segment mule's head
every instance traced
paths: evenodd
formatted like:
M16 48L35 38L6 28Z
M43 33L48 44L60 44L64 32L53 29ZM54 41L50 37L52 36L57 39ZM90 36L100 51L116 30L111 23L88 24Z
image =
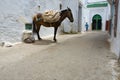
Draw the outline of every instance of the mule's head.
M72 22L74 21L74 20L72 12L70 8L67 8L67 16L71 23Z

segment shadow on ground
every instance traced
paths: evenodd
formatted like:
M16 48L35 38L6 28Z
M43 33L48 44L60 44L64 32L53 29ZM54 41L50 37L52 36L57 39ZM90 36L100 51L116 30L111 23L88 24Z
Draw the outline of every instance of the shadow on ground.
M56 42L52 41L53 40L36 40L34 44L33 42L33 45L48 45Z

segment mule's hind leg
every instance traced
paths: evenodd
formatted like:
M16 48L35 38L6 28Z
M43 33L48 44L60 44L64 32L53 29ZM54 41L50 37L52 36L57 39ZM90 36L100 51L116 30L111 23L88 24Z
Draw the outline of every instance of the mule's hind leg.
M39 34L40 29L41 25L39 25L36 27L37 37L38 35L38 40L42 40L42 39Z
M54 37L53 39L56 43L57 42L56 35L58 27L54 27Z

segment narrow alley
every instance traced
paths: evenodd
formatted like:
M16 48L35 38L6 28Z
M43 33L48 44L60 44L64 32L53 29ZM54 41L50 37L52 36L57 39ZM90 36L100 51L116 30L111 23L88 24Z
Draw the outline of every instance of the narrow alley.
M114 59L115 57L115 55L114 54L110 52L110 46L107 40L108 40L108 37L107 32L97 31L92 31L94 32L89 32L82 34L70 34L57 36L58 40L58 42L57 43L53 43L51 38L47 39L43 39L42 41L37 41L33 44L19 44L14 46L10 48L1 48L0 46L0 80L113 80L112 75L111 69L109 64L110 60Z

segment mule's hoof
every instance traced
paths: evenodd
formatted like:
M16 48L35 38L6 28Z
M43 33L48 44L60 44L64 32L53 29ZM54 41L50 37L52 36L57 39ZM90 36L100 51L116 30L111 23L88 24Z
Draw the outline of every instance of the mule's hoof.
M55 38L54 42L56 43L57 41Z
M38 38L38 40L42 40L42 38Z

